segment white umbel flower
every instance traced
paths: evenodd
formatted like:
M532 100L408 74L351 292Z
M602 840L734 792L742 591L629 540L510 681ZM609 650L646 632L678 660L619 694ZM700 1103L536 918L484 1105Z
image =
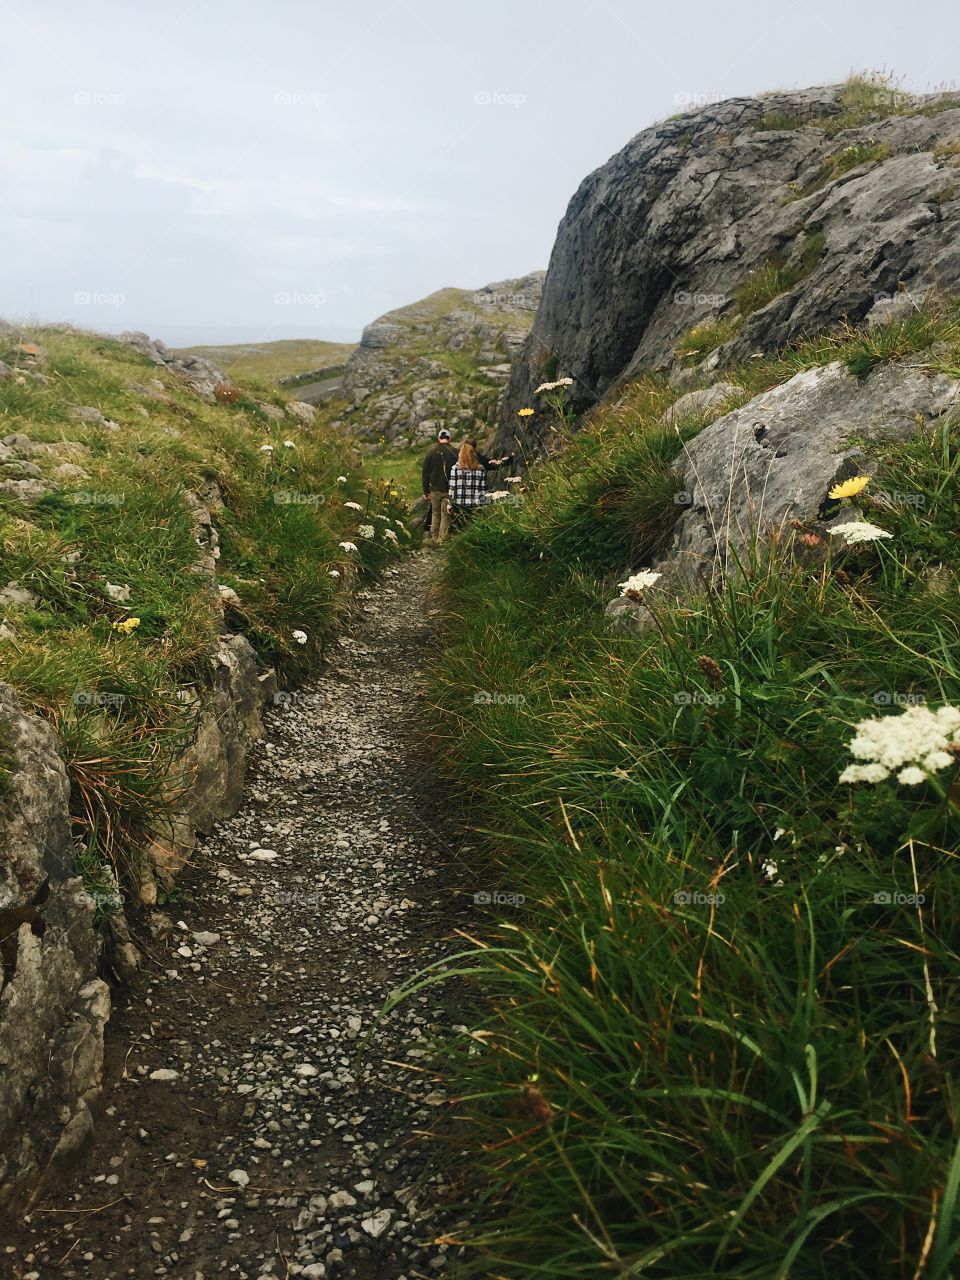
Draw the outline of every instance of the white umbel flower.
M348 541L339 542L339 547L343 550L349 552L357 552L358 548L355 543Z
M292 633L292 637L297 644L304 645L307 643L307 634L301 630L294 630Z
M848 546L876 541L887 538L892 538L892 534L868 522L860 521L853 521L834 526L828 532L843 537Z
M362 511L363 507L359 503L352 501L347 501L343 503L344 507L358 511Z
M365 539L372 539L375 534L374 526L368 524L364 524L359 526L357 531L359 535Z
M857 723L855 736L848 745L851 754L862 763L848 766L840 776L840 782L881 782L896 772L898 781L906 785L918 785L930 775L955 764L960 750L960 708L947 705L935 711L925 705L907 707L899 714L871 718Z
M663 575L659 572L648 570L643 570L636 573L623 582L619 583L621 595L626 595L632 592L641 592L650 587Z

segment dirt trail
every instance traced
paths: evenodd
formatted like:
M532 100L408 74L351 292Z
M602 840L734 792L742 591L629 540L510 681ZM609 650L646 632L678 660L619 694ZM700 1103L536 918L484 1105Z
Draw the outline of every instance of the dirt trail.
M95 1144L81 1167L7 1234L0 1250L0 1274L26 1277L170 1277L181 1280L347 1277L386 1280L443 1274L447 1263L443 1246L420 1245L457 1213L436 1149L425 1137L443 1116L446 1099L425 1047L432 1032L459 1022L456 992L434 987L392 1013L355 1067L356 1048L392 988L452 947L451 931L473 917L472 888L464 893L456 827L430 780L429 763L420 742L417 685L430 639L428 594L431 555L413 554L358 600L358 613L337 644L337 656L291 706L269 715L268 739L255 750L243 811L219 826L181 877L178 899L153 918L155 936L137 984L124 998L108 1030L108 1063Z

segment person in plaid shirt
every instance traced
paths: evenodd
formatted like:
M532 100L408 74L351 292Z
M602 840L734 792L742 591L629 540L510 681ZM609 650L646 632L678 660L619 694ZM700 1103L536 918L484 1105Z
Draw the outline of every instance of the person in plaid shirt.
M490 502L486 492L486 471L478 456L475 446L468 440L461 447L457 461L451 468L449 474L449 504L452 512L462 512L464 516L468 516L479 507Z

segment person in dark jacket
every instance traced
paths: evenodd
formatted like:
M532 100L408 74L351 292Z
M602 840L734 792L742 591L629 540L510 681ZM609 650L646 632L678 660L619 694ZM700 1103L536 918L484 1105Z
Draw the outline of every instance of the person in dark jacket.
M450 432L443 428L438 434L437 442L425 456L422 469L422 485L425 500L430 504L431 512L430 531L434 542L439 545L449 536L450 518L448 499L450 470L457 460L458 454L451 444Z

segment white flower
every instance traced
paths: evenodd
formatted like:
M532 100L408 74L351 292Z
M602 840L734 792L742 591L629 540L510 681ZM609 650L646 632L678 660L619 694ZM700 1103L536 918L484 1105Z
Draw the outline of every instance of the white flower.
M307 634L301 630L294 630L292 633L292 637L297 644L304 645L307 643Z
M542 383L535 390L534 394L538 394L545 391L550 391L562 387L573 386L573 379L569 377L564 377L555 381Z
M772 859L768 859L762 863L762 869L767 879L772 881L778 874L779 870L778 863Z
M406 527L400 519L396 519L395 523L401 530L406 531Z
M359 535L365 539L372 539L375 534L374 526L367 524L359 525L357 531Z
M397 535L393 529L389 528L384 528L384 537L388 539L396 545L398 542Z
M918 785L924 776L952 766L956 761L953 752L960 750L960 708L947 705L935 711L925 705L909 706L899 714L876 717L859 722L848 748L855 758L866 763L848 766L839 777L841 782L880 782L898 770L898 780L906 785Z
M508 476L503 478L502 482L506 484L516 484L521 483L523 477L517 476Z
M777 827L774 834L773 839L776 842L779 838L785 834L785 830L781 827Z
M344 508L349 508L358 511L362 511L363 507L358 503L351 501L347 501L343 503Z
M840 775L840 781L849 783L862 782L876 783L885 780L889 775L889 771L878 763L862 765L850 765Z
M343 484L347 484L347 476L341 475L336 478L337 483Z
M842 536L848 546L875 541L885 538L892 538L892 534L868 522L860 521L853 521L834 526L828 532Z
M291 449L295 447L295 442L289 439L283 440L283 448Z
M339 578L341 576L340 571L335 569L331 569L327 575L335 578ZM341 544L342 547L344 544Z
M263 444L265 445L260 446L259 452L269 453L274 451L273 446L268 444Z
M350 552L357 552L358 548L355 543L349 541L339 542L339 547L345 551Z
M647 570L642 570L630 577L625 581L619 584L622 596L632 592L640 592L651 586L663 575L659 572Z

